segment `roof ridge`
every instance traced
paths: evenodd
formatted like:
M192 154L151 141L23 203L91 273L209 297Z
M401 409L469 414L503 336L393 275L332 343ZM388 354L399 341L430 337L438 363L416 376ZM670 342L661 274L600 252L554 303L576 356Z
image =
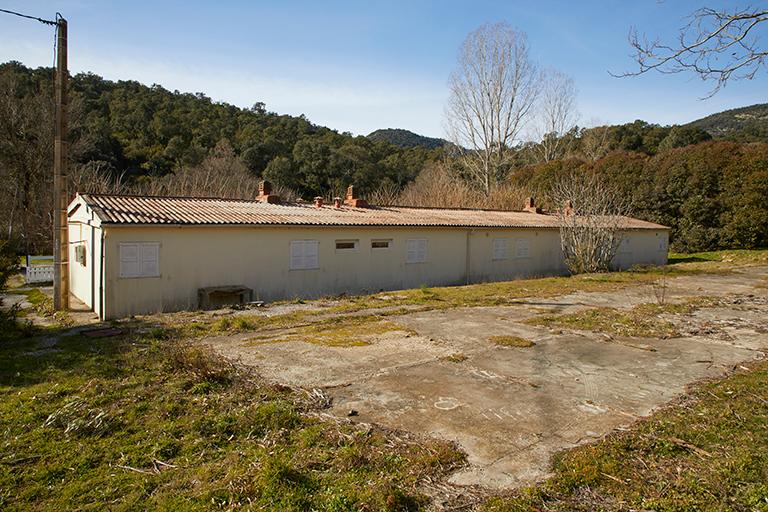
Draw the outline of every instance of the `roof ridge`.
M170 195L157 195L145 194L123 193L104 193L82 192L76 192L77 195L83 196L116 197L120 198L124 197L154 199L181 199L204 200L232 201L247 202L262 202L257 199L233 198L228 198L217 196L192 196Z
M173 199L204 200L238 202L255 203L263 203L257 199L235 198L230 198L218 196L194 196L172 195L159 195L127 193L107 193L77 192L78 195L85 196L112 197L123 198L121 197L155 199ZM404 205L375 205L371 204L366 208L371 209L380 209L393 208L425 210L450 211L466 211L489 212L518 213L533 213L522 210L514 210L495 208L455 207L422 206ZM279 205L285 206L302 205L313 205L309 202L295 201L293 202L285 202ZM543 212L536 215L551 215L553 212Z

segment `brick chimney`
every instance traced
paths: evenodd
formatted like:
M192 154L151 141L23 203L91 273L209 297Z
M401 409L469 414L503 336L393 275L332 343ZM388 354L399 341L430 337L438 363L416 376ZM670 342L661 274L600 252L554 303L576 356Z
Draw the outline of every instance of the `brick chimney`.
M354 192L354 188L351 184L347 190L346 198L344 202L345 205L358 208L364 208L368 206L367 202L362 199L356 198Z
M523 209L523 211L534 213L540 213L542 212L541 208L535 206L535 202L533 197L528 197L525 202Z
M318 196L314 198L314 204L316 208L321 208L323 205L323 198L320 196Z
M339 209L340 209L342 205L342 201L341 197L334 197L333 200L334 208Z
M570 216L574 214L574 210L572 201L571 200L567 200L564 204L564 213L566 216Z
M279 204L281 201L279 196L272 194L272 186L270 182L264 180L259 183L259 193L257 197L258 201L274 204Z

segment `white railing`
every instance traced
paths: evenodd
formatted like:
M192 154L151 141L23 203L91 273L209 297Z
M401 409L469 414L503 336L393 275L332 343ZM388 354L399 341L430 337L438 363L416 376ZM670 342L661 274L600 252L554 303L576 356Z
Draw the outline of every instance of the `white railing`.
M54 268L53 264L41 264L31 264L26 266L25 279L26 283L30 284L37 283L52 282L54 277ZM30 260L53 260L53 256L30 256Z
M26 283L30 284L34 283L49 282L53 282L54 272L54 265L32 265L26 269Z

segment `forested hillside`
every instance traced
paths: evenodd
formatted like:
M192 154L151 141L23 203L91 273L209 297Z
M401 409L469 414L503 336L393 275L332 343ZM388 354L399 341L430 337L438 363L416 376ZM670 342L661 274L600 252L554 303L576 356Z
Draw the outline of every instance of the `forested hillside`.
M518 188L536 192L545 201L550 185L569 172L598 173L617 188L622 195L630 201L633 215L671 227L673 248L683 251L712 250L722 248L755 248L768 246L768 143L743 144L724 141L711 141L665 151L652 155L634 151L614 150L602 158L592 161L578 157L525 167L516 173L510 181ZM558 205L544 204L552 209Z
M692 122L687 125L705 130L714 137L743 142L768 142L768 103L764 103L720 112Z
M443 139L423 136L407 130L401 129L393 129L379 129L367 135L370 140L387 142L400 147L423 147L429 149L439 148L449 144L449 142Z
M438 142L404 130L380 130L366 137L356 137L312 124L308 119L268 112L263 102L246 109L214 101L202 94L178 93L129 81L111 82L89 73L72 76L70 91L70 190L254 198L259 179L271 179L287 197L337 196L352 182L374 203L497 208L518 208L524 196L536 195L546 207L550 185L567 172L597 172L631 201L635 216L672 226L673 248L685 250L768 246L768 143L713 140L708 130L728 125L723 119L761 119L760 106L718 114L685 126L663 126L639 120L622 125L572 129L557 140L555 158L547 158L540 145L553 142L551 137L513 147L490 194L486 194L470 180L453 154L456 146L426 148ZM15 240L22 250L50 253L52 186L53 75L51 69L31 69L13 62L0 65L0 189L2 237Z
M182 93L169 91L157 85L150 87L131 81L111 82L93 74L79 74L71 77L70 88L72 143L84 146L74 157L73 165L97 161L103 170L137 178L162 176L183 167L199 165L219 142L226 141L255 176L265 175L304 194L310 195L341 188L352 180L365 190L388 180L396 184L404 184L412 179L431 155L422 148L406 149L314 125L303 116L297 117L268 112L264 103L256 102L249 110L213 101L202 93ZM17 114L23 117L32 102L48 98L53 79L51 69L43 68L34 70L12 62L0 65L4 95L18 103Z

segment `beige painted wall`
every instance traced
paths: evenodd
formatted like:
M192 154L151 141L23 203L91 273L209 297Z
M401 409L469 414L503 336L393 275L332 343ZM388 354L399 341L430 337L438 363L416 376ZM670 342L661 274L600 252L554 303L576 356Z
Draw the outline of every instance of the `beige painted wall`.
M101 228L98 221L92 211L83 204L70 215L68 224L69 234L69 258L70 292L101 316L100 284L101 268ZM85 266L76 260L76 249L77 245L84 245L86 249L86 257Z
M637 265L663 265L667 263L668 247L668 236L669 232L666 230L636 230L625 232L621 244L614 260L615 266L619 269L627 269Z
M75 223L69 222L69 260L70 282L70 292L82 301L89 307L93 308L92 285L92 278L91 274L92 270L91 237L91 226L80 223ZM81 245L86 247L86 260L84 265L76 259L76 248Z
M470 261L470 282L479 282L509 279L520 276L561 274L566 272L561 256L558 230L537 230L525 229L493 230L445 228L412 229L408 228L275 227L267 226L232 227L159 227L151 226L135 227L105 227L104 317L112 318L145 313L197 308L197 288L222 285L244 285L254 289L255 299L267 301L295 297L313 297L343 293L359 293L427 286L462 284L467 282L467 253ZM119 246L120 242L160 242L160 277L119 278ZM666 231L633 231L628 234L630 251L619 254L619 266L626 267L639 263L661 264L666 262ZM290 242L294 240L319 240L319 268L312 270L289 270ZM427 263L406 264L406 240L410 238L427 238ZM493 241L496 237L509 239L507 259L493 260ZM351 252L336 251L335 240L358 240L358 250ZM529 253L527 257L517 257L515 246L517 239L528 239ZM391 249L371 250L371 239L392 239ZM75 279L87 279L87 275L72 274Z

